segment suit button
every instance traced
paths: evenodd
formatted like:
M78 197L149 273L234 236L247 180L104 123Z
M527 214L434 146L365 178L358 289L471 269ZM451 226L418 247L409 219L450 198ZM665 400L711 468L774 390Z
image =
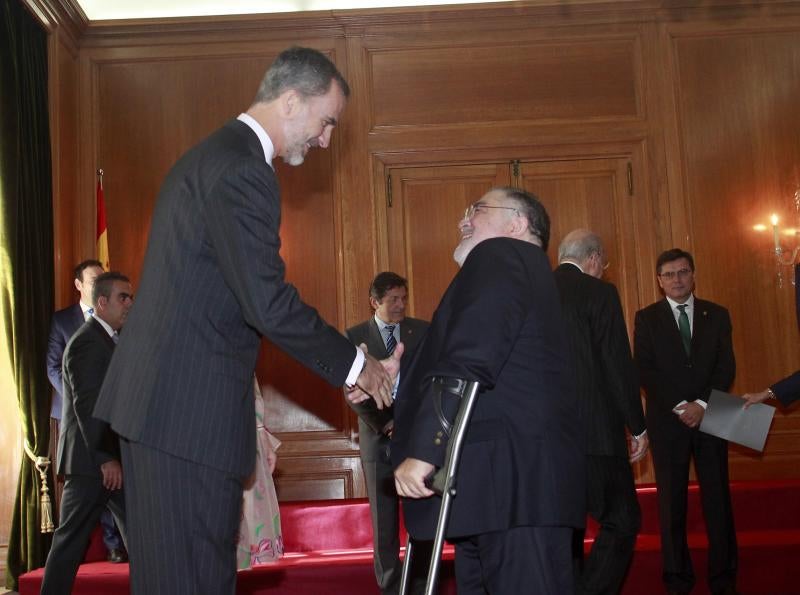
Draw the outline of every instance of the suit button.
M434 444L438 446L441 445L441 441L442 442L440 438L436 438L434 441Z
M438 431L436 434L437 437L440 438L443 436L443 432L442 431Z

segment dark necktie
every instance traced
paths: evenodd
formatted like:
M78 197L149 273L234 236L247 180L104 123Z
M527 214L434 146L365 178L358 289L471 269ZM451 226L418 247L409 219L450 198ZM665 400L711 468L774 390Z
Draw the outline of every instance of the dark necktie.
M397 343L393 333L396 325L386 325L385 329L388 334L386 341L386 347L387 355L391 356L396 347Z
M680 311L678 319L679 330L685 351L687 355L690 355L691 347L691 331L688 316L686 312L687 305L684 304L676 306Z

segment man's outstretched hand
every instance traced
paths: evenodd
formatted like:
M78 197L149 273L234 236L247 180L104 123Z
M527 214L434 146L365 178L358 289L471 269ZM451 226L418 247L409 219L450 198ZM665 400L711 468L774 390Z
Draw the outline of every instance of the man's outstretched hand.
M364 351L367 359L367 364L353 387L345 390L347 399L353 403L359 403L373 397L379 410L386 406L391 406L392 402L392 393L395 382L400 369L400 363L402 355L404 351L404 346L401 341L396 347L392 355L385 359L378 361L368 355L366 345L362 343L359 347ZM372 360L389 380L388 401L381 396L377 395L369 390L368 386L362 382L365 373ZM381 387L385 386L381 383Z

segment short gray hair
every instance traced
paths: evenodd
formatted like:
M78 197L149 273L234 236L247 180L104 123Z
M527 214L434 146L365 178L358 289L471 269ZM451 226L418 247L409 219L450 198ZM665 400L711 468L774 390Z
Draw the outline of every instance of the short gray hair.
M287 90L292 89L296 91L304 98L324 95L330 90L332 80L336 80L345 97L349 97L350 91L348 84L332 62L320 52L313 49L294 46L287 49L280 53L270 67L261 82L255 98L254 103L262 103L274 100Z
M598 235L586 229L577 229L568 233L564 238L559 246L558 253L558 261L570 260L578 263L582 263L588 259L594 254L602 255L603 250L602 241Z
M521 189L508 186L509 187L499 187L492 189L503 192L506 197L514 202L519 212L527 221L528 231L540 241L542 250L546 252L549 244L550 234L550 221L548 213L536 195Z

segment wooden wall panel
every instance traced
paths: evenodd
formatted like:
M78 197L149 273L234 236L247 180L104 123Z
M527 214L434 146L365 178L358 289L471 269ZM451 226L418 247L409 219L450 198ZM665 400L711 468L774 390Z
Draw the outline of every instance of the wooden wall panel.
M529 0L501 6L331 12L323 14L91 24L79 37L80 81L76 94L80 115L59 123L61 137L80 144L76 168L69 167L71 155L60 156L59 181L65 188L77 183L76 204L56 216L59 242L73 234L72 259L93 245L94 168L105 168L112 265L138 278L152 204L164 174L185 149L247 106L265 66L279 50L293 42L327 50L352 83L353 95L329 151L316 154L303 167L280 169L284 200L283 252L288 264L287 276L328 319L342 329L366 318L368 282L398 253L382 223L387 215L385 173L390 169L507 162L516 159L539 161L576 160L608 146L602 157L632 159L636 189L631 214L636 258L626 256L625 267L634 267L640 305L659 298L652 269L655 254L678 243L694 250L698 261L698 293L731 307L739 362L738 389L756 389L796 367L800 360L789 291L774 288L767 236L754 234L750 226L775 209L785 213L786 172L800 164L797 110L792 110L790 96L797 96L800 1L668 3L647 0L610 3L576 0L555 5ZM282 498L363 495L353 420L336 392L265 346L258 372L268 396L270 424L284 439L278 479ZM799 414L780 412L763 459L735 450L731 465L734 477L797 475ZM448 230L454 223L429 221Z
M271 61L271 56L221 59L199 56L193 59L117 61L97 62L96 67L97 101L96 105L97 137L96 167L103 167L111 266L128 274L136 287L140 276L152 211L163 178L182 153L249 106L264 71Z
M370 51L370 62L373 126L434 125L506 121L575 120L632 118L640 116L639 94L636 84L636 46L631 40L603 40L562 43L532 43L507 45L498 39L490 46L462 43L460 47L378 50Z
M760 234L751 229L755 223L768 223L770 212L780 213L784 219L792 213L790 198L800 181L797 174L800 163L800 117L797 107L797 95L800 88L800 31L748 31L725 35L681 35L682 30L675 34L674 49L679 71L678 89L685 179L691 235L691 246L696 257L698 294L724 304L731 311L738 368L734 389L742 392L762 389L800 365L800 335L795 317L793 287L778 288L772 256L772 233ZM732 473L734 477L764 477L774 473L796 476L800 430L800 411L777 413L763 458L745 449L733 448Z

